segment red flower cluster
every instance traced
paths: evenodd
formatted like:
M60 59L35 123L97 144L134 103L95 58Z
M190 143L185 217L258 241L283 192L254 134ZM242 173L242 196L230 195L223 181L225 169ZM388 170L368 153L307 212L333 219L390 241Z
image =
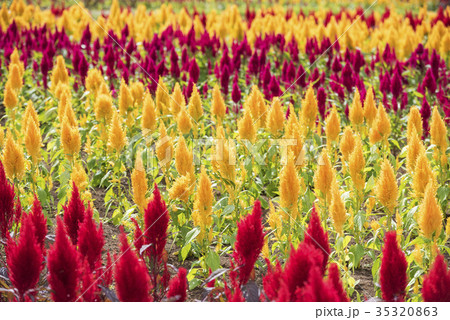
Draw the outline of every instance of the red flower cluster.
M313 207L309 224L305 234L304 242L309 244L317 248L321 252L323 256L322 269L322 273L324 273L326 269L326 266L328 262L328 258L331 252L329 245L328 239L328 235L321 226L321 222L318 214L314 206Z
M121 248L121 254L115 266L115 271L114 275L116 284L117 295L120 301L135 302L142 302L151 301L150 290L150 279L144 262L137 257L135 253L131 248L128 243L125 233L120 234Z
M408 266L405 255L397 243L396 235L396 231L388 231L385 236L385 243L382 252L382 257L380 273L380 281L383 300L390 302L400 301L404 301L407 282L407 266Z
M80 224L78 234L78 250L82 256L86 258L88 262L91 271L95 270L99 263L101 268L101 257L102 251L104 244L104 238L102 225L101 222L97 230L96 224L92 216L93 214L92 210L89 206L86 211L85 216L82 223Z
M24 301L25 295L33 290L38 282L40 273L43 266L43 254L40 245L36 240L35 232L35 228L31 219L30 216L24 216L22 220L22 225L17 243L13 238L9 238L8 241L6 251L9 276L12 284L16 290L20 301Z
M48 253L48 259L47 264L49 273L48 277L48 281L52 290L51 295L52 299L57 302L67 302L76 301L79 282L79 280L81 273L78 253L75 246L71 242L67 236L64 225L62 220L58 217L57 220L56 236L54 245L50 249Z
M85 208L80 196L78 189L74 182L73 189L70 200L68 205L63 207L64 211L64 222L66 226L67 232L73 244L77 245L78 237L78 230L80 225L83 221L85 214Z
M2 162L0 160L0 238L6 238L9 231L13 224L15 216L14 203L14 196L15 198L14 188L7 180ZM15 220L17 221L21 219L20 218Z
M240 267L239 272L239 279L240 285L244 285L248 281L256 261L261 252L264 242L264 234L261 219L262 212L260 202L256 200L251 214L247 216L238 223L238 228L233 256L238 266Z
M422 297L425 302L450 302L450 270L447 266L443 255L439 254L436 258L428 274L424 277L422 291Z
M186 295L188 282L187 279L187 273L186 269L182 268L180 268L176 277L175 277L170 280L168 293L167 294L167 298L177 302L182 302L186 301L187 293Z

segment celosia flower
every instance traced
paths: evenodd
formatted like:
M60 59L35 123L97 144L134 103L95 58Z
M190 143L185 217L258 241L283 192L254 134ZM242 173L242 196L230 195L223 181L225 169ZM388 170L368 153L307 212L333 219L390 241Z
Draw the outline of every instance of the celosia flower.
M195 122L198 122L203 114L203 109L201 100L200 95L195 84L194 84L192 93L190 97L188 108L189 113L192 118L193 118Z
M54 244L49 248L47 264L49 274L48 275L48 280L51 290L51 296L53 301L58 302L70 302L76 300L78 290L80 273L80 265L78 253L75 246L70 242L66 234L64 226L61 218L57 217L56 236Z
M192 192L191 178L188 174L188 176L180 176L176 178L169 190L169 198L173 200L178 199L186 203L187 203Z
M135 167L134 168L131 175L131 179L133 195L133 201L137 204L140 211L143 212L147 205L147 201L146 197L147 191L147 184L146 175L141 156L141 152L138 152L136 155Z
M358 136L355 140L355 146L350 156L349 161L349 172L352 180L355 187L358 192L362 192L364 188L365 184L365 176L364 172L365 164L365 160L362 148L362 142L359 134L355 134Z
M377 182L375 192L378 200L389 212L392 215L397 204L398 192L398 187L393 167L391 165L387 159L384 159L382 163L381 168Z
M32 158L33 163L36 165L40 157L40 152L42 140L41 139L41 135L38 123L35 123L34 119L31 119L31 121L28 121L28 125L25 134L25 146L28 152Z
M406 164L408 171L412 176L415 169L415 168L419 155L424 154L425 154L425 148L422 142L418 136L416 132L415 128L413 128L411 134L412 135L408 137L407 149Z
M110 131L109 130L108 143L108 149L117 153L121 153L120 152L126 144L127 142L126 135L121 125L118 113L114 110L113 114Z
M156 125L156 116L155 105L150 93L146 92L144 98L142 116L142 129L151 132L155 129Z
M353 132L351 128L350 127L346 127L340 140L340 150L343 156L344 160L348 160L354 149L355 144L355 140Z
M125 234L123 230L120 236L121 248L121 253L116 264L115 265L114 276L116 284L116 289L118 300L125 302L146 302L151 301L151 296L149 295L150 287L150 279L144 262L138 258L129 245Z
M192 125L191 118L186 109L187 108L183 108L180 112L178 116L178 120L177 122L178 128L181 132L183 134L187 134L191 131L192 127Z
M299 211L299 204L300 186L300 182L294 162L294 157L292 153L289 153L286 166L282 170L280 174L280 185L279 189L280 199L280 204L282 208L282 215L285 219L294 220L298 217Z
M389 118L384 107L383 106L379 106L378 108L377 115L370 130L370 141L373 145L374 144L380 141L383 141L387 142L387 139L391 132L391 126Z
M101 256L104 243L103 227L101 222L97 229L93 216L92 208L88 207L85 213L84 220L80 223L78 233L78 250L81 255L86 259L89 265L91 272L94 271L98 262L101 261Z
M369 128L372 127L372 124L375 119L377 115L377 108L375 103L374 96L373 88L371 86L367 92L366 97L364 101L364 106L363 110L364 112L364 116L369 126Z
M358 128L363 123L364 119L364 111L362 107L361 101L360 94L358 89L357 88L354 96L353 101L349 109L349 119L352 125L356 128Z
M43 253L45 254L45 238L47 234L47 220L43 214L41 204L35 195L34 199L31 213L29 215L34 227L36 238L37 243L39 244Z
M65 116L62 122L61 137L61 141L65 153L68 158L71 159L75 157L75 155L79 153L81 146L81 139L79 131L77 126L73 126L71 125L67 116Z
M332 142L336 142L338 138L340 131L340 120L335 106L333 106L333 107L326 119L326 125L325 132L326 130L327 141Z
M16 93L9 82L7 82L5 86L3 102L5 108L10 109L14 108L18 103L18 98Z
M152 261L161 262L162 256L166 242L169 219L169 214L166 208L166 205L162 197L156 184L153 193L153 198L149 203L144 213L145 231L144 235L146 244L152 244L146 251Z
M415 170L413 176L412 186L414 191L414 195L419 198L423 197L425 190L427 186L430 182L434 185L436 183L435 176L433 172L429 161L423 148L418 155L415 165Z
M93 93L96 97L97 96L97 92L103 82L104 81L101 73L100 70L96 69L89 69L87 75L85 79L85 86L88 91Z
M217 123L221 123L226 113L226 108L224 100L221 94L219 86L216 84L214 87L212 95L212 100L211 113L215 116L216 120Z
M172 139L167 135L166 130L164 123L161 122L159 130L160 135L158 140L156 144L156 154L158 159L161 166L164 167L168 168L172 159L173 155L173 146Z
M7 138L5 146L3 152L3 162L6 174L9 179L21 179L24 173L25 169L25 161L22 148L20 147L18 143L14 141L12 135L8 130L7 134Z
M440 235L442 228L442 222L443 216L441 208L435 196L436 189L432 182L429 182L426 187L423 200L419 208L419 226L422 233L425 237L431 240L436 239Z
M262 214L260 201L255 201L252 213L243 218L238 224L238 227L233 257L240 267L239 272L239 282L241 286L248 282L255 263L261 252L264 242L264 236L261 216Z
M304 100L302 100L302 108L301 110L304 122L307 128L311 129L314 127L318 111L317 99L316 99L313 88L310 84L306 93Z
M188 285L187 277L187 273L186 269L182 268L179 268L178 273L174 278L172 278L169 284L169 289L167 294L167 298L171 301L178 302L182 302L186 301Z
M249 111L245 111L243 118L238 122L238 127L239 135L240 139L244 140L248 140L253 143L255 142L256 138L256 129L251 115Z
M11 87L18 93L21 89L23 85L23 81L19 66L16 64L10 64L8 78L8 83L10 83Z
M422 297L425 302L450 302L450 292L448 289L450 286L450 271L448 268L443 255L439 254L435 259L431 268L427 275L424 276L422 290Z
M2 195L0 198L0 238L5 239L9 231L13 224L15 216L14 203L15 194L13 185L9 183L6 177L2 162L0 162L0 194Z
M194 209L192 216L194 225L200 227L199 241L201 242L204 238L212 224L212 207L214 198L213 191L210 180L203 166L200 176L195 196Z
M309 244L312 246L317 248L323 256L322 263L318 265L321 269L322 276L325 272L327 263L328 263L328 258L331 252L328 241L328 235L322 228L320 219L315 207L312 208L310 219L307 230L305 232L305 236L304 240L305 244Z
M133 101L133 104L136 105L141 106L143 102L145 89L144 86L145 85L141 82L133 82L131 85L130 89Z
M325 203L329 203L331 200L331 189L332 183L335 178L335 174L334 170L331 165L328 155L327 148L324 148L322 152L318 161L318 165L316 170L314 174L314 187L317 194L319 198L325 201Z
M133 106L133 98L130 90L128 86L125 82L123 78L121 80L119 92L119 111L122 116L125 115L132 110Z
M171 96L170 101L170 107L171 113L175 116L177 116L181 109L186 107L186 103L183 94L180 87L179 83L176 83Z
M66 227L67 233L71 240L73 244L77 245L79 225L83 222L85 214L85 208L80 196L77 186L73 183L73 188L71 196L68 205L63 205L64 217L64 223Z
M192 176L189 178L194 179L194 175L193 152L189 151L186 144L184 137L180 135L175 152L175 163L178 174L182 176L188 175Z
M384 246L383 246L381 263L380 274L380 281L383 300L389 302L404 301L406 293L405 291L407 283L407 268L408 266L405 255L397 242L396 231L390 231L386 233Z
M84 169L82 164L78 161L73 167L73 169L70 177L71 177L72 184L73 183L80 189L78 190L85 191L88 186L88 177Z
M22 220L22 226L20 230L20 234L17 243L13 238L9 238L6 249L6 258L9 278L13 286L18 292L20 301L25 300L25 295L31 290L35 288L38 282L40 273L43 266L43 256L41 248L35 237L35 230L31 217L25 216Z
M103 94L98 94L94 105L95 116L97 121L102 122L109 123L113 115L114 109L112 99L110 95L109 94L105 94L101 93Z
M64 84L68 84L69 82L69 75L65 65L64 58L63 56L59 55L57 58L57 62L55 66L52 71L51 80L51 91L54 92L60 83Z
M336 263L330 263L328 270L328 280L332 285L336 291L337 294L340 302L349 302L350 300L346 292L343 287L343 285L340 276L338 266Z
M279 98L275 97L274 99L273 97L272 103L267 119L267 125L266 123L267 128L272 135L276 137L279 136L280 131L283 129L284 121L284 115Z
M155 96L155 101L157 110L160 115L165 115L169 113L170 103L171 100L166 86L161 76L159 79L157 88Z
M303 288L297 290L295 296L295 301L306 302L338 302L340 299L332 283L328 281L323 281L320 269L316 266L314 266L309 273L308 280Z
M440 115L437 107L434 107L432 114L432 118L430 126L431 141L439 148L440 152L445 153L448 145L448 137L446 125Z
M332 194L331 201L329 208L330 213L333 223L335 229L342 237L343 233L343 226L346 220L346 213L345 206L342 200L340 192L336 183L332 188L331 193Z

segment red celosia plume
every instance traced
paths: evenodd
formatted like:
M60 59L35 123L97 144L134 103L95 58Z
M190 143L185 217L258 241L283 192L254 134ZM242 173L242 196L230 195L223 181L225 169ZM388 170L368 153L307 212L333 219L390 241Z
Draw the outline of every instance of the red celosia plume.
M74 301L77 297L77 293L79 281L81 275L79 255L75 247L71 242L66 234L65 228L62 220L58 216L57 221L56 235L55 242L48 252L48 258L47 265L49 273L48 278L49 285L52 290L51 295L53 300L57 302L69 302Z
M186 301L187 293L187 273L186 269L182 268L181 267L178 271L178 272L177 276L176 276L170 280L168 293L166 297L172 301L178 302L182 302Z
M407 282L407 262L404 254L397 242L395 231L388 231L385 236L385 243L382 252L382 258L380 272L380 281L383 301L384 300L388 302L404 301Z
M81 290L80 299L85 302L94 302L98 301L98 291L99 291L97 283L97 279L94 279L94 276L88 260L86 259L83 264L83 273L81 279Z
M0 238L6 238L9 231L13 224L15 215L14 204L14 196L15 198L14 188L8 181L6 177L3 165L0 160Z
M337 294L339 299L338 301L341 302L349 302L350 300L345 290L344 289L340 276L338 266L336 263L332 263L329 265L328 272L328 280L336 291Z
M45 254L45 238L47 234L47 220L43 214L41 204L37 197L35 196L30 217L33 223L35 229L36 237L36 238L42 249Z
M328 261L328 258L331 251L329 246L328 239L328 235L321 226L321 222L318 214L314 205L311 214L311 216L308 227L305 233L305 237L304 242L309 244L315 247L320 251L324 258L321 267L322 275L324 275Z
M439 254L436 258L428 274L424 277L422 291L422 297L425 302L450 302L450 270L447 266L443 255Z
M146 244L151 244L146 251L150 258L150 259L159 263L161 261L166 242L167 232L169 221L169 214L166 208L166 204L162 198L156 184L153 194L153 199L150 201L144 214L145 230L145 238Z
M25 216L22 220L22 226L20 230L20 234L17 243L13 238L9 238L8 241L6 251L9 276L12 284L19 294L19 300L23 301L25 294L30 290L34 289L39 279L39 276L42 269L43 256L41 248L35 237L35 231L33 223L29 217Z
M102 250L104 245L104 239L102 223L99 224L98 230L92 215L93 215L92 209L89 206L86 211L84 219L82 223L80 224L78 234L78 250L82 256L86 258L92 271L94 271L96 265L101 259Z
M307 282L303 288L298 288L296 291L296 301L307 302L339 302L339 296L334 287L332 283L325 281L322 277L322 271L319 266L314 266L311 270Z
M259 201L255 201L252 213L243 218L238 224L238 228L233 256L239 267L239 279L240 285L247 283L254 266L261 252L264 242L264 234L261 219L262 212L261 209L261 205Z
M122 231L120 236L121 246L121 255L116 263L114 276L115 276L117 295L120 301L131 302L144 302L151 301L151 298L149 294L150 288L150 281L146 266L143 261L139 259L128 243L126 236Z
M135 226L134 238L134 242L133 242L136 249L139 254L141 249L144 244L144 239L142 231L136 219L132 218L132 221Z
M77 244L78 238L78 232L80 224L83 222L85 213L85 208L80 196L78 189L74 182L73 186L73 190L68 205L63 206L64 212L64 222L66 226L67 232L73 244Z

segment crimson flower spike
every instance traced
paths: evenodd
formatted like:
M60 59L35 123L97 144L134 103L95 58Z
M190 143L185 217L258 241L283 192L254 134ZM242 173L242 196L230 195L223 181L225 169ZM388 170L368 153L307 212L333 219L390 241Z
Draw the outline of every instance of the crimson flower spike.
M62 219L58 217L57 222L56 235L55 242L48 252L48 260L47 265L49 273L48 278L49 285L52 290L51 295L53 301L60 302L73 302L77 297L77 293L81 274L80 269L80 261L78 252L76 251L76 247L72 244L67 235L65 229Z
M103 228L101 222L97 230L96 224L93 218L92 208L88 207L86 211L84 219L82 223L80 224L78 234L78 249L81 255L86 258L89 264L91 271L94 271L96 265L101 259L102 250L104 245L104 241Z
M439 254L436 258L428 274L424 277L422 291L422 297L425 302L450 302L450 270L447 266L443 255Z
M152 300L149 294L150 288L150 280L145 263L139 259L128 243L126 236L122 228L122 232L120 236L121 246L121 254L115 266L114 275L116 283L116 288L118 299L125 302L147 302Z
M240 268L239 271L239 277L240 285L247 283L256 261L261 252L264 242L264 235L261 217L262 214L260 201L255 201L252 213L241 220L238 224L238 228L233 256Z
M328 239L328 235L321 226L321 222L318 214L314 206L311 213L311 216L308 227L305 234L304 242L309 244L315 247L320 251L323 256L323 259L321 267L322 272L322 276L324 275L328 261L329 256L331 252L329 245Z
M405 291L407 283L407 262L404 254L397 242L395 231L388 231L385 236L385 243L382 252L382 256L380 272L380 281L383 301L384 300L388 302L403 301L406 293Z
M178 269L178 273L175 277L170 280L168 294L167 293L167 298L172 299L170 298L175 299L172 301L178 302L182 302L186 301L187 293L187 283L188 285L187 277L187 273L186 269L182 268Z
M64 222L67 230L67 234L68 234L73 244L77 245L78 237L78 232L80 224L83 222L85 213L85 208L80 196L78 189L74 182L73 186L73 190L68 205L63 206L64 212Z

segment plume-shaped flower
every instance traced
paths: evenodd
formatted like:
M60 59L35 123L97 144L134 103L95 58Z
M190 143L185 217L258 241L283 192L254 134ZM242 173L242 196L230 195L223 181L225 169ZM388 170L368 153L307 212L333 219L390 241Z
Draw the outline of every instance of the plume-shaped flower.
M325 272L327 263L328 263L328 258L331 252L328 241L328 234L324 230L321 224L320 218L314 206L311 212L311 217L308 226L307 230L305 232L305 236L304 243L309 244L318 249L323 256L322 265L320 265L322 272L322 276Z
M405 291L407 283L407 269L408 265L405 256L397 241L396 231L388 231L385 236L385 242L383 246L380 273L380 281L383 300L388 302L403 301L406 293Z
M108 149L117 153L121 153L120 152L126 144L127 142L126 135L121 125L118 113L114 111L113 114L111 126L109 133L108 142Z
M397 205L398 193L398 187L396 179L393 168L389 162L388 159L384 159L382 163L381 168L377 182L375 190L378 201L384 206L385 206L391 215L394 213L394 210Z
M448 289L450 286L450 269L448 269L445 259L443 255L439 254L435 259L432 266L427 275L424 276L422 290L422 297L425 302L450 302L450 290Z
M280 132L283 128L284 124L284 114L282 110L281 103L278 97L274 97L276 98L273 98L272 103L267 119L267 123L266 125L269 131L272 135L276 137L279 136Z
M169 221L169 214L166 208L166 205L162 197L156 184L155 186L152 199L149 203L145 211L144 217L145 227L145 234L146 244L152 245L147 250L149 257L155 261L161 262L163 252L166 244L167 232Z
M187 273L186 269L182 268L179 268L178 272L176 276L170 280L168 293L167 294L167 298L172 301L178 302L182 302L186 301L188 285L187 277Z
M14 192L14 188L12 184L10 184L6 177L2 162L0 161L0 215L0 238L6 239L8 233L14 222L15 215L14 204L15 193Z
M325 132L326 130L327 141L332 142L336 142L338 138L341 129L340 128L340 120L335 106L334 105L329 115L327 116L326 121L326 125Z
M202 167L197 189L195 196L194 209L192 216L194 225L200 227L201 232L199 236L200 241L206 237L204 236L208 233L208 229L211 227L212 221L212 208L214 197L211 182L208 176L204 167Z
M433 183L429 182L426 187L423 199L421 204L419 208L419 226L422 233L425 237L431 240L436 239L440 235L442 228L442 220L443 216L441 208L437 200L435 195L436 189Z
M73 188L71 196L68 204L63 206L64 216L64 223L66 227L67 233L71 240L73 244L77 245L78 237L78 232L80 224L83 222L85 214L85 208L80 196L77 186L73 183Z
M49 274L48 275L48 280L51 290L51 296L53 301L60 302L68 302L73 301L77 298L77 294L79 285L79 279L81 275L79 257L76 247L70 242L66 234L65 228L62 219L58 217L57 219L56 236L54 244L49 248L47 265Z
M78 250L81 255L86 259L89 264L90 270L94 271L97 264L101 259L102 250L105 242L104 239L102 222L97 228L94 220L92 216L93 214L92 210L89 206L85 213L84 219L79 226L78 237Z
M141 152L137 152L136 157L135 166L132 172L131 177L132 186L133 194L133 198L134 202L138 205L139 210L143 212L147 205L147 200L146 196L147 192L147 182L145 170L144 166L142 161Z
M256 261L261 252L264 242L264 235L261 217L262 214L260 201L255 201L252 213L243 218L238 224L238 228L233 256L239 267L239 279L240 285L247 283Z
M149 295L150 287L150 279L144 262L137 257L134 251L130 247L127 241L126 235L122 232L120 236L121 248L121 254L115 265L114 276L116 284L116 290L119 300L125 302L146 302L151 301L151 296Z
M20 301L24 301L25 294L36 287L43 264L43 255L40 245L37 241L35 236L36 232L31 219L29 216L25 216L22 220L22 226L20 230L20 234L17 242L12 238L9 237L6 250L6 258L8 269L9 278L13 286L18 292Z
M298 176L294 161L294 157L292 153L289 152L286 166L282 170L280 174L280 185L279 189L280 197L280 204L282 208L282 216L286 219L297 219L299 212L299 206L300 184L300 180Z

